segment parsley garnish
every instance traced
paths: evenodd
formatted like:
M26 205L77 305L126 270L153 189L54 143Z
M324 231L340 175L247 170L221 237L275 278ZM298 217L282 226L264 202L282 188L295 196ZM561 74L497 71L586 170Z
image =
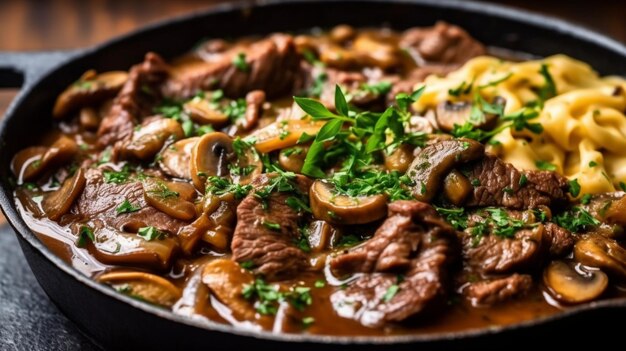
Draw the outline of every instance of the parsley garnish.
M597 162L593 161L590 161L588 165L590 168L596 167L597 166Z
M271 230L276 231L280 231L281 228L280 224L266 220L263 220L262 223L263 226Z
M557 91L555 83L548 69L547 63L546 65L545 63L541 65L539 72L543 77L545 82L543 86L537 89L537 93L539 96L540 102L541 107L545 101L557 95Z
M466 95L470 93L471 92L473 87L474 81L472 80L473 81L468 84L467 85L466 81L462 81L456 88L450 89L448 90L448 94L452 96L458 97L462 95Z
M361 90L371 93L375 95L384 95L390 92L393 85L389 82L381 81L383 82L374 83L368 84L370 83L365 83L361 86Z
M216 176L212 176L207 179L206 186L206 193L215 195L220 196L225 194L232 193L235 199L242 199L252 190L252 186L250 185L233 184L230 180Z
M93 230L89 227L84 225L80 227L79 232L78 238L76 242L76 246L79 247L84 247L88 241L94 242L95 240L95 236Z
M235 67L240 71L244 72L248 72L250 71L250 67L246 60L246 54L242 52L239 52L234 58L232 62Z
M574 197L577 197L580 193L581 188L579 183L578 183L577 179L573 179L568 182L569 186L569 190L570 194Z
M572 232L578 232L590 229L592 227L599 225L601 222L594 218L590 213L583 209L579 207L575 206L570 210L562 213L554 217L555 223L564 228Z
M287 292L280 292L278 286L273 286L268 284L261 278L256 278L253 283L244 285L242 292L243 297L248 300L255 299L257 300L255 307L258 313L265 315L275 315L278 309L278 306L281 301L286 301L299 311L301 311L312 304L312 297L310 293L310 288L299 286L291 289Z
M514 73L510 72L509 73L500 78L496 79L485 84L479 86L478 88L480 89L484 89L484 88L496 86L505 81L509 79L513 74Z
M461 231L466 229L468 225L467 222L467 216L465 212L464 208L447 208L439 207L435 206L435 208L440 215L457 230Z
M400 288L399 287L397 284L392 284L387 290L383 297L383 301L386 302L388 302L396 295Z
M141 237L146 241L150 241L158 239L159 240L163 239L166 235L167 234L163 232L152 226L147 226L149 227L143 227L138 229L137 235Z
M580 202L585 205L590 203L592 196L591 194L585 194L581 197Z
M522 186L526 185L528 180L525 174L522 173L519 180L518 184L521 186Z
M541 170L548 171L556 171L557 167L553 164L549 162L541 160L539 160L535 162L536 167Z
M158 189L154 190L150 190L147 192L153 194L156 196L164 199L166 198L175 197L179 197L180 195L178 192L170 190L165 184L159 181L158 180L155 184Z
M116 208L117 215L118 214L130 213L135 212L141 209L141 207L132 205L128 200L126 200Z
M310 317L304 317L302 320L302 322L303 328L307 328L311 326L315 321L314 317L312 317L308 316Z

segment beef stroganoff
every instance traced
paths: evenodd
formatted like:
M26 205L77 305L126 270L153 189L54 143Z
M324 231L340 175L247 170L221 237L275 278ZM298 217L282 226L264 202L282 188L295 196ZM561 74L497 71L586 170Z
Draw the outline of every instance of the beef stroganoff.
M40 142L17 153L12 160L17 205L27 223L48 247L83 273L123 294L195 319L206 319L250 329L333 335L388 335L445 332L512 324L558 313L581 303L625 297L626 251L623 244L626 221L625 81L618 77L599 77L587 64L562 55L533 60L500 57L457 26L441 22L431 27L413 28L400 32L385 28L356 29L346 25L294 35L280 33L234 40L210 39L168 63L155 52L127 71L87 72L59 95L51 114L56 126Z

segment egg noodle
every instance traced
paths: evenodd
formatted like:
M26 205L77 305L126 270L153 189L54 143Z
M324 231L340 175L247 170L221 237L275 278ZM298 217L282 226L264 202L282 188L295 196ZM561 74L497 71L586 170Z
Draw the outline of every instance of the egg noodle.
M475 58L467 62L463 67L444 78L435 76L428 77L424 83L426 87L424 94L415 106L418 111L432 109L445 100L468 99L462 94L449 94L459 87L466 87L464 93L478 93L487 101L491 101L498 95L506 100L504 114L511 113L538 102L537 88L545 84L546 79L552 79L556 94L544 102L538 117L532 121L543 125L543 132L535 134L527 130L518 131L508 128L495 135L488 144L488 150L520 169L530 170L551 168L572 180L576 179L582 188L580 194L610 192L625 187L626 179L626 97L624 93L626 80L619 77L601 77L588 65L564 55L557 55L540 60L520 62L513 62L485 56ZM547 69L549 77L542 73L542 64Z

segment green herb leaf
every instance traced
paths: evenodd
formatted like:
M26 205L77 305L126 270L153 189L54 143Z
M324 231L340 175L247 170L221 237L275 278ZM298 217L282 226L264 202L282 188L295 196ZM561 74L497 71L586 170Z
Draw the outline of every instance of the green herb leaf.
M537 90L542 106L545 101L557 95L557 91L556 86L554 80L549 71L547 64L542 64L540 68L539 73L543 76L544 80L544 85Z
M556 165L553 164L549 162L541 160L539 160L535 162L537 168L541 170L550 171L556 171L557 169Z
M348 117L348 107L345 96L344 95L339 85L336 85L335 90L335 107L338 113L343 116Z
M81 248L86 246L87 241L95 242L95 236L93 230L89 227L84 225L80 227L79 232L78 238L76 242L76 246Z
M577 179L573 179L568 182L569 186L569 190L570 194L574 197L577 197L580 193L581 188L579 183L578 183Z
M396 284L392 284L387 290L383 297L383 302L388 302L396 295L399 290L399 286Z
M248 72L250 71L250 67L246 60L246 54L242 52L239 52L235 57L232 62L235 67L240 71L244 72Z
M600 221L594 218L590 213L583 209L579 207L574 207L570 210L562 213L554 217L555 223L564 228L572 232L579 232L587 230L600 224Z
M281 227L280 224L273 222L265 220L263 220L262 223L263 226L271 230L276 231L280 231Z
M135 212L141 209L141 207L132 205L128 200L126 200L116 208L117 215L118 214L130 213Z
M342 116L337 115L331 112L320 102L316 100L308 98L298 97L294 97L294 101L297 103L300 108L314 119L328 119L341 118Z
M147 226L149 227L143 227L138 229L137 235L141 237L146 241L159 240L163 239L166 235L167 234L163 232L152 226Z

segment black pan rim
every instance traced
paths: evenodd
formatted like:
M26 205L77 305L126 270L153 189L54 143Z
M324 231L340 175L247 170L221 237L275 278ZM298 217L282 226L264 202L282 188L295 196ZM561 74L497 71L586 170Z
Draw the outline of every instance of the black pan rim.
M626 307L626 299L617 299L598 301L568 309L556 314L509 325L442 333L383 336L344 336L274 333L267 331L256 331L214 322L207 319L201 320L181 315L138 301L94 281L66 263L45 246L28 227L15 207L12 190L3 186L0 190L0 206L9 223L18 235L40 255L52 263L70 277L111 299L119 300L146 313L177 323L204 330L260 339L283 342L301 342L331 344L376 344L380 345L448 341L485 336L511 330L516 330L553 322L592 310L619 307ZM326 2L347 2L390 3L418 4L438 8L450 8L472 12L481 12L490 16L518 21L540 28L569 35L579 40L593 42L626 58L626 46L606 36L574 24L547 16L499 5L465 1L443 0L322 0ZM285 4L285 0L258 0L253 3L246 1L217 5L196 13L179 16L151 24L98 45L81 50L71 55L55 69L91 54L95 54L100 50L151 31L164 25L174 25L195 18L203 17L218 13L253 9L255 7L275 6ZM26 101L29 92L37 87L42 78L53 71L53 69L32 82L27 81L22 91L8 109L3 120L0 124L0 134L5 130L8 120L14 117L15 108ZM289 3L306 3L312 0L296 0Z

